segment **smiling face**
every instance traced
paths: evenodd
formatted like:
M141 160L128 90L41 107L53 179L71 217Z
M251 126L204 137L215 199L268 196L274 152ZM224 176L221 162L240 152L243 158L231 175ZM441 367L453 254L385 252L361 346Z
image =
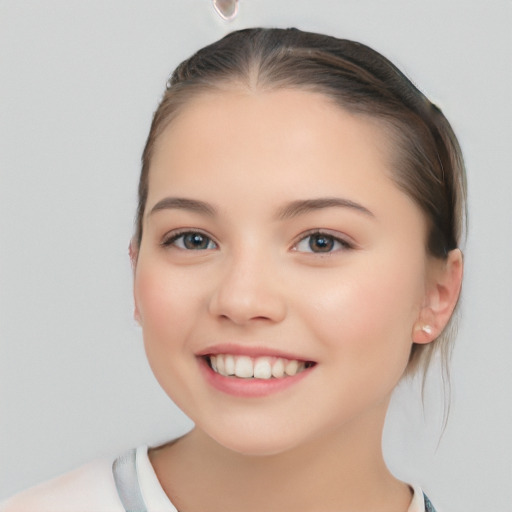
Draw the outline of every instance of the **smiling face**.
M428 265L425 218L416 205L392 182L392 149L380 124L344 111L319 94L292 89L256 93L236 89L199 95L189 102L158 139L151 165L142 243L138 250L135 274L136 315L142 326L148 360L161 386L203 432L227 448L250 454L277 453L325 436L342 434L357 425L382 423L391 392L407 367L414 331L426 300Z

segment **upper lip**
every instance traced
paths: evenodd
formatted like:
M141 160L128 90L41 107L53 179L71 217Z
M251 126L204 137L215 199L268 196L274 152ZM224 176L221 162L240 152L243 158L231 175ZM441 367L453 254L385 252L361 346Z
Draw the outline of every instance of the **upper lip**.
M228 344L215 344L203 349L196 353L196 356L201 357L220 354L225 354L247 356L255 358L260 357L274 357L308 362L308 361L312 362L311 359L300 355L289 352L262 346L251 346L226 343Z

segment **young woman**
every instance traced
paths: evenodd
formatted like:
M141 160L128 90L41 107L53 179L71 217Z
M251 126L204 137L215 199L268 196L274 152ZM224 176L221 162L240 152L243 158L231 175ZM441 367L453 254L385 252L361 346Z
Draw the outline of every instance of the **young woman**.
M232 33L183 62L175 71L154 117L143 157L136 231L129 248L134 270L135 317L142 327L148 360L161 386L196 424L190 433L163 446L133 450L114 461L98 461L11 499L2 510L235 512L331 511L412 512L435 509L417 485L400 482L388 471L382 456L381 435L392 390L405 375L426 370L436 350L446 357L451 340L445 335L460 293L463 265L459 244L464 214L465 180L460 148L446 119L389 60L362 44L297 30L253 29Z

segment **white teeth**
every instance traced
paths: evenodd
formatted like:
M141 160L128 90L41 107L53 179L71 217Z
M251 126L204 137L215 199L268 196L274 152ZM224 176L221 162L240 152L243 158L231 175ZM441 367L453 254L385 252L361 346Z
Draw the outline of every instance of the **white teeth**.
M225 369L226 373L230 376L235 375L235 360L233 356L229 355L225 356Z
M296 375L298 368L298 361L294 360L290 360L286 365L285 368L285 372L288 376L292 376Z
M265 357L252 358L248 356L236 356L228 354L211 355L209 359L211 368L216 372L224 376L235 376L239 378L253 378L266 380L273 378L281 378L295 375L306 369L306 363L302 361L264 356Z
M254 377L260 379L270 379L272 376L272 371L270 358L266 357L261 357L256 360L254 367Z
M236 362L235 375L241 378L249 378L253 377L253 363L250 357L245 356L241 356L237 358ZM229 357L231 356L226 356Z
M216 371L220 374L224 376L228 376L228 375L225 369L225 361L223 356L218 355L217 357L216 355L216 361L217 369Z
M284 361L282 358L278 358L272 367L272 376L276 378L282 378L284 375Z

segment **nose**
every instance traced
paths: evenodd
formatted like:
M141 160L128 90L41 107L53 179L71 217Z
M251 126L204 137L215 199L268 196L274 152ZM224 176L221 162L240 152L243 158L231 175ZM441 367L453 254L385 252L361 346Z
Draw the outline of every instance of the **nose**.
M282 321L286 315L286 304L283 288L280 284L278 277L279 273L275 263L270 262L268 258L258 257L253 254L249 256L240 255L236 258L232 258L225 262L225 268L221 274L211 298L209 308L210 313L218 318L226 319L238 325L264 321L274 323Z

